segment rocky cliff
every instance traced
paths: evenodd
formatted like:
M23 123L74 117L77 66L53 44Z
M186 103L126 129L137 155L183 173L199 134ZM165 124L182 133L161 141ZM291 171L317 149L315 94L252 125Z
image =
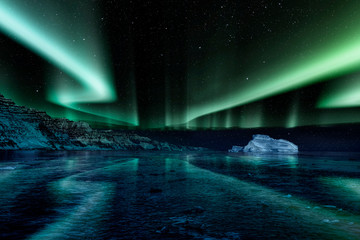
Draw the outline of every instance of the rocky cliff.
M179 146L162 142L154 141L149 138L130 133L99 130L94 130L86 122L75 122L65 119L53 119L44 112L22 106L18 106L11 100L6 98L0 94L0 150L16 150L20 149L24 150L37 149L62 150L165 150L174 151L199 150L199 148Z

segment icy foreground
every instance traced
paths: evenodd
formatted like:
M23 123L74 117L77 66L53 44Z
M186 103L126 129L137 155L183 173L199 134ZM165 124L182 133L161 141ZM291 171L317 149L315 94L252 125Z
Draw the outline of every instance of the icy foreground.
M253 139L244 147L237 146L233 146L229 151L230 152L244 152L265 153L287 153L289 154L298 153L298 146L286 140L280 139L274 139L269 136L265 135L261 135L260 134L256 135L253 135Z
M17 105L11 100L6 98L0 94L0 150L30 150L37 149L60 150L165 150L172 151L199 150L199 148L180 146L152 140L149 138L140 136L132 133L95 130L90 127L88 123L82 122L74 122L67 119L54 119L45 113L29 108Z

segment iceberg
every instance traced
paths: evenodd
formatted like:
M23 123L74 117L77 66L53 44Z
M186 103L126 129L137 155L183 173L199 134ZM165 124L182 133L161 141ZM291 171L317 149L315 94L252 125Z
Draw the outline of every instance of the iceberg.
M269 136L265 135L258 134L254 135L253 134L253 139L244 147L237 146L233 146L229 151L230 152L243 152L264 153L277 153L294 154L298 153L298 146L291 142L283 139L274 139Z

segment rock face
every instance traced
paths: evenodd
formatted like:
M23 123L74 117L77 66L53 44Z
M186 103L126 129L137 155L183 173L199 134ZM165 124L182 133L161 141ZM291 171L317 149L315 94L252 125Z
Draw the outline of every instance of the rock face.
M0 150L20 150L44 149L55 150L161 150L176 151L199 150L201 148L179 146L162 142L154 141L149 138L126 132L117 132L109 130L93 130L86 122L75 122L65 119L54 119L45 113L37 110L17 105L11 100L6 98L0 94Z
M291 154L298 153L298 146L286 140L280 139L274 139L266 135L262 135L258 134L259 135L253 135L253 139L244 147L237 146L233 146L229 151L230 152L244 152L265 153L284 153Z

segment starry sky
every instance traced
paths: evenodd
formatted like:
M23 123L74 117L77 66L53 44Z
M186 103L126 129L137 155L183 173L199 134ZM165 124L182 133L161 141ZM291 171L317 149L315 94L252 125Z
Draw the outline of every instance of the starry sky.
M211 129L277 127L290 128L300 126L315 125L319 126L360 122L360 4L354 0L333 1L327 0L277 0L249 0L245 1L233 0L183 1L97 0L0 0L0 93L20 104L46 111L50 115L54 117L88 121L95 126L122 128L161 129Z

